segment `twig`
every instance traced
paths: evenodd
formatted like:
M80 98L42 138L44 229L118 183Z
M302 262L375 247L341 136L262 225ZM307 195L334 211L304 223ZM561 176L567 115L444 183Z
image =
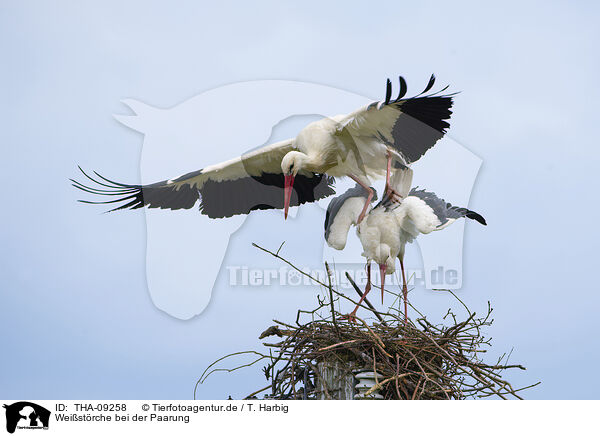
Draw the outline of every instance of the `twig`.
M333 296L333 292L331 280L331 272L329 266L327 262L325 262L326 270L328 278L328 288L330 299L330 306L332 321L335 329L339 334L339 329L337 323L334 307Z
M246 400L256 395L257 394L262 392L272 387L272 385L270 384L263 388L253 392L245 397L244 396L244 400Z
M412 305L419 317L405 324L403 313L393 306L385 313L376 310L367 299L363 299L365 306L361 305L375 315L379 322L369 323L356 316L357 324L337 321L334 298L338 297L357 303L335 289L329 264L325 264L328 276L327 285L279 255L283 245L275 253L253 244L258 248L283 261L316 284L328 289L330 299L318 297L317 307L312 310L297 310L296 326L278 320L260 336L277 335L280 339L274 343L264 343L269 349L269 355L253 351L233 353L209 365L198 380L194 389L194 399L198 386L216 371L231 371L252 365L266 358L270 361L264 369L265 374L272 384L248 396L252 396L271 388L273 399L312 399L323 395L329 399L333 397L318 368L320 362L333 362L343 367L364 368L372 367L376 375L375 386L367 392L368 396L378 388L385 399L458 399L494 396L505 399L511 396L520 399L519 391L537 386L539 382L516 390L501 374L504 370L515 369L526 370L522 365L508 363L511 354L503 355L493 364L484 363L481 356L491 344L491 338L482 335L482 328L492 324L492 308L488 301L487 313L481 316L470 310L452 291L448 291L466 310L466 320L449 309L443 318L444 323L434 324ZM214 367L224 359L243 354L251 354L258 357L252 362L229 369ZM346 277L361 299L363 294L347 272ZM322 386L322 394L317 394L317 385ZM398 300L401 294L395 294Z
M354 340L350 340L341 342L325 347L318 349L319 352L331 350L332 349L340 346L345 345L352 343L358 342L360 340L358 339L352 339Z

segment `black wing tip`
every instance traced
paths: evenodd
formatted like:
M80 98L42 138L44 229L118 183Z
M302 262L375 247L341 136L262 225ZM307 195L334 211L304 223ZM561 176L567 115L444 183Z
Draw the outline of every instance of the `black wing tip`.
M433 86L435 82L436 79L434 74L432 74L427 85L421 94L423 94L430 90Z
M144 207L174 210L185 209L191 209L200 199L199 191L194 186L180 185L176 187L167 185L167 180L147 185L133 185L116 182L101 175L95 171L92 172L94 176L90 175L80 168L85 177L93 183L87 185L72 179L73 186L89 194L114 197L116 199L103 201L95 201L79 200L88 204L110 204L118 206L106 212L113 212L121 210L130 210L139 209Z
M406 94L407 90L407 84L405 80L402 76L399 76L399 82L400 88L398 96L396 99L396 101L398 101L402 99Z
M447 207L449 210L453 210L461 214L463 217L471 219L478 222L483 225L487 227L487 223L484 217L478 213L469 209L460 207L453 206L449 203L448 202Z
M465 217L474 220L487 227L487 222L483 216L476 212L463 207L454 206L450 203L448 203L433 192L429 191L425 189L419 189L419 186L415 186L409 192L408 196L414 196L418 197L427 202L427 199L431 199L440 202L445 203L445 208L449 211L459 214L452 218Z
M483 216L479 214L476 212L469 210L467 210L465 217L466 215L466 217L476 221L485 226L487 226L487 223Z
M404 98L408 89L407 83L403 76L398 76L399 86L398 96L394 99L392 99L392 84L389 78L386 79L386 88L385 99L380 102L374 102L368 105L368 110L375 106L379 109L390 104L399 104L416 98L427 99L437 98L447 101L446 106L447 104L448 110L452 105L452 98L459 93L459 91L446 94L441 94L448 89L450 85L444 87L438 91L427 94L435 84L436 78L435 74L432 74L426 86L422 92L412 97Z
M392 86L391 82L389 78L387 78L386 85L386 93L385 100L384 104L386 105L390 103L391 96L392 92Z
M115 182L101 175L95 171L91 171L96 178L86 172L78 164L78 168L84 176L92 182L92 184L85 184L73 179L68 179L72 182L72 186L84 192L95 195L102 196L115 196L120 197L113 200L100 201L78 200L76 201L86 204L101 204L105 205L126 202L126 203L104 212L107 213L127 209L136 209L144 206L144 200L142 191L143 187L140 185L131 185Z

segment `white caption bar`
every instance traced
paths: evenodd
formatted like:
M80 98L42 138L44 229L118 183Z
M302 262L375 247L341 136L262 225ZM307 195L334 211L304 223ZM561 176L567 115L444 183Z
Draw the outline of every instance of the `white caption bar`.
M94 401L1 400L4 407L1 420L2 430L17 435L39 434L31 430L44 430L44 436L57 435L106 435L157 434L198 435L204 432L230 434L304 434L339 434L345 431L354 434L368 434L392 431L396 434L492 435L549 434L587 434L591 431L596 432L595 413L598 407L598 401L464 401L423 401L419 402L389 401L139 401Z

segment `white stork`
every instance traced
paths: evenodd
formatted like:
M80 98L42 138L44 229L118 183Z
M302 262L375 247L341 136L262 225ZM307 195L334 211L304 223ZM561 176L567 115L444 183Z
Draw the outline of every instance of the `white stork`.
M402 273L405 316L406 322L408 309L407 294L407 286L403 263L406 243L410 243L420 234L425 234L444 229L459 218L468 217L486 226L486 220L477 213L467 209L453 206L430 192L414 188L409 192L412 180L412 170L407 168L394 171L391 182L392 188L401 196L386 195L380 203L370 210L363 221L359 223L359 218L364 200L364 192L358 186L333 199L328 206L325 223L325 238L328 244L339 251L344 248L351 225L357 225L357 233L363 247L363 255L367 261L367 284L363 295L355 309L347 316L350 320L354 318L359 307L370 290L370 264L372 260L379 265L381 277L381 294L383 303L385 275L395 273L395 258L399 259Z
M94 172L95 176L82 173L94 184L88 185L72 180L74 186L88 193L114 197L106 201L79 201L96 204L118 204L110 211L145 207L168 209L189 209L199 202L200 211L213 219L248 213L257 209L284 209L286 218L289 207L315 201L335 193L332 187L335 177L350 177L366 190L366 198L359 219L360 223L375 192L369 187L371 178L380 178L389 173L393 161L394 167L403 167L417 160L445 134L451 113L452 95L440 95L447 87L435 93L425 95L433 86L436 77L432 75L424 91L415 97L403 99L407 88L403 78L399 77L400 87L398 97L392 100L392 87L388 78L385 100L367 105L349 114L325 118L307 125L296 137L260 148L228 161L164 181L146 185L133 185L114 182ZM283 200L281 194L282 187L284 191Z

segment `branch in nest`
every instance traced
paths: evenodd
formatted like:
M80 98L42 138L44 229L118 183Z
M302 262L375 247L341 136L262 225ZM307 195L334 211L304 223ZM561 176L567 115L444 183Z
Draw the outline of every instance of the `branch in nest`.
M260 339L270 336L278 336L282 340L272 344L263 344L269 348L269 355L254 351L235 353L218 360L206 369L198 383L202 383L209 375L217 371L230 371L249 366L265 358L271 359L264 371L271 379L272 399L308 399L323 395L328 398L335 398L336 392L324 385L321 393L317 393L315 387L319 378L318 363L330 362L342 367L373 370L380 375L376 381L376 387L385 399L458 399L484 397L492 395L505 399L509 397L522 398L517 392L534 387L538 383L516 390L500 374L507 369L526 369L520 365L509 365L503 356L492 364L485 363L480 356L490 344L490 339L483 336L482 329L491 324L492 307L488 304L486 315L478 317L453 292L448 291L466 309L466 317L458 315L449 310L440 324L431 323L420 312L416 323L405 323L403 314L391 308L385 313L376 310L366 298L361 307L375 316L379 322L371 324L357 317L357 324L339 320L333 306L334 297L353 300L339 292L332 286L329 266L326 265L329 278L328 283L324 283L301 270L279 254L255 245L263 251L281 260L320 286L328 290L328 301L320 299L314 310L298 310L296 325L274 320L277 325L271 326L260 335ZM252 354L257 357L255 361L232 369L213 369L217 363L228 357L239 354ZM348 274L349 281L361 298L362 293ZM264 391L266 387L250 395Z

